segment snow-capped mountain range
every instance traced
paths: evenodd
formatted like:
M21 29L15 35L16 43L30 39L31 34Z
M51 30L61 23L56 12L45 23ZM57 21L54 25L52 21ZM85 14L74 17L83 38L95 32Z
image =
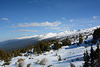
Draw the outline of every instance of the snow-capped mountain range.
M40 39L38 40L41 40L54 37L58 38L67 36L71 35L76 34L87 32L93 32L93 30L99 28L100 26L95 26L97 27L93 27L88 29L83 29L70 31L66 31L58 33L48 33L45 35L37 35L29 36L18 38L16 39L27 39L36 37Z
M95 26L97 27L94 27L87 29L76 30L70 31L66 31L58 33L49 33L45 35L40 35L28 36L15 39L11 40L7 40L7 41L0 42L0 49L6 49L4 50L8 51L11 50L9 51L16 49L25 47L29 45L30 44L35 44L42 40L55 39L59 38L63 39L61 38L66 38L67 36L78 35L82 33L87 33L85 32L89 33L93 33L94 30L100 27L100 26Z

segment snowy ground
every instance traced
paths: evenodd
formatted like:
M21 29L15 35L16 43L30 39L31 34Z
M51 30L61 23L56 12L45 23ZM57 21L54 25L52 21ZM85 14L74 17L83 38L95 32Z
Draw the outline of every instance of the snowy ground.
M83 46L84 44L80 46L80 47L76 45L70 46L65 46L56 51L51 50L50 52L47 52L43 54L38 56L32 55L31 54L31 58L32 58L34 59L30 59L29 60L30 56L26 57L24 56L20 56L13 58L12 57L11 64L8 66L6 65L5 67L18 67L18 65L14 63L17 62L18 59L21 58L25 59L24 62L24 67L27 67L27 64L31 63L31 67L42 67L42 65L39 64L39 62L36 64L34 63L37 62L39 59L39 61L42 60L44 58L48 59L47 60L46 65L43 66L45 67L46 67L50 65L52 65L52 67L70 67L70 63L71 61L74 65L75 64L76 67L78 67L82 66L83 60L83 54L86 49L89 50L90 50L90 46L86 48ZM58 61L58 57L60 54L62 61ZM79 58L78 62L77 60L76 62L77 58ZM93 47L96 48L95 44ZM57 52L57 57L56 55ZM72 61L73 59L73 63Z
M74 64L75 66L76 67L84 66L82 64L84 63L83 58L84 55L83 54L86 50L87 49L89 51L91 47L90 45L87 45L87 48L83 47L86 46L86 45L87 44L83 43L79 46L75 45L77 44L70 46L64 46L58 50L54 50L56 51L52 50L48 52L46 52L38 56L34 55L35 54L31 54L27 57L23 56L19 56L14 58L13 57L10 63L10 65L6 65L5 67L18 67L18 62L17 64L15 63L19 60L18 59L22 58L25 59L23 63L24 66L22 67L27 67L27 64L31 63L31 66L29 67L49 67L47 66L51 65L51 67L70 67L70 62ZM45 65L41 65L39 64L42 59L45 59L43 58L47 59L47 61ZM59 55L60 55L62 60L60 61L58 61ZM92 39L92 36L91 36L87 39L90 40ZM96 45L93 45L93 48L96 49ZM1 65L5 62L1 61L0 64ZM0 66L3 67L5 66ZM73 59L73 63L72 61ZM30 58L32 59L29 59Z

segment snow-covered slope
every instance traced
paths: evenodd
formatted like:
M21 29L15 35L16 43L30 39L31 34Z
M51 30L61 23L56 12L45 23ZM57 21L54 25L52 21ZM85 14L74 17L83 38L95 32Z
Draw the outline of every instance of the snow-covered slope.
M87 44L83 43L79 46L75 45L77 44L70 46L64 46L58 50L52 50L48 52L46 52L38 56L34 55L35 54L31 54L27 57L23 56L19 56L14 58L13 57L10 63L10 65L6 65L6 67L18 67L18 62L17 64L18 59L23 58L24 59L23 63L24 67L26 67L28 66L26 65L31 63L30 67L43 67L41 66L46 67L50 66L53 67L70 67L70 63L72 63L76 66L74 67L78 67L82 66L83 62L84 64L83 58L83 54L86 50L87 49L89 51L91 47L89 46L91 45L85 45ZM45 65L41 65L39 64L42 59L46 58L44 59L46 59ZM62 60L60 61L58 61L59 55L60 55ZM92 36L89 36L88 40L91 40L92 38ZM96 49L96 45L93 45L93 48ZM3 63L3 62L4 61L0 62L0 65L4 64ZM87 46L87 48L83 47L86 46Z
M41 66L46 67L50 66L53 67L70 67L70 63L72 63L77 67L83 66L82 64L84 63L83 58L83 54L86 50L86 48L89 52L91 47L90 46L90 45L83 43L81 44L79 45L81 46L77 46L77 44L75 44L71 46L64 46L58 50L50 50L49 52L45 52L45 53L39 55L29 54L29 56L24 56L25 54L24 52L23 56L20 56L12 58L10 62L10 65L6 65L6 67L18 67L18 61L17 63L18 59L22 58L23 59L24 59L23 63L24 67L27 67L28 64L31 64L30 67L43 67ZM41 39L41 40L44 39L54 37L62 37L72 35L77 35L77 34L79 35L80 33L89 32L85 34L88 34L93 33L93 30L99 27L100 27L100 26L96 26L98 27L89 28L91 29L86 29L78 31L74 30L75 31L67 31L63 32L56 34L58 33L51 33L44 35L36 35L31 37L27 37L19 38L20 39L35 38L34 37L38 38L37 37ZM46 60L45 65L40 65L41 60L45 58ZM92 39L92 35L89 35L87 41L89 40L90 41ZM0 65L4 64L4 61L0 61ZM72 43L77 43L78 40L77 39ZM61 57L61 61L58 61L59 57L60 55ZM93 48L96 49L96 45L93 45ZM86 36L83 37L84 41L85 41ZM86 45L87 47L87 48L85 47Z

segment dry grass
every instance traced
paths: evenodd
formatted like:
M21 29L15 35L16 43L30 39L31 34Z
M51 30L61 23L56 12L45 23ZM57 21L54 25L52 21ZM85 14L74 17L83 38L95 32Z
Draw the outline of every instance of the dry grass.
M47 61L48 60L44 58L45 59L43 59L40 61L40 65L45 65Z
M17 62L19 63L18 66L19 67L24 67L25 61L24 63L24 59L20 58L20 60L19 58Z
M20 59L19 58L17 62L20 62L25 60L21 58Z

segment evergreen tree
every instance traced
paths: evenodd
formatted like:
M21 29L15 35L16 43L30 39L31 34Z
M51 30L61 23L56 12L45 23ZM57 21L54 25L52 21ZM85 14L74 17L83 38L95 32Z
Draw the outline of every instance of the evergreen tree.
M12 52L15 58L16 57L19 55L17 55L17 51L13 50Z
M87 49L85 54L84 52L84 60L85 62L83 67L89 67L89 57Z
M26 49L24 48L23 49L22 48L20 52L22 53L25 53L26 51Z
M36 47L34 47L33 52L36 52Z
M70 45L71 45L71 40L70 40L67 38L63 40L62 41L63 46Z
M90 59L91 65L91 67L94 67L94 61L95 53L91 44L91 51L90 55L91 61Z
M97 62L97 66L100 67L100 53L99 51Z
M37 49L38 54L41 54L41 48L39 46Z
M99 28L95 29L95 30L93 34L93 38L94 40L100 38L100 28Z
M5 53L4 49L1 49L0 52L0 60L3 60L4 59Z
M50 51L50 46L46 44L44 48L44 51Z
M97 45L96 53L99 53L99 42Z
M57 42L54 44L54 49L57 50L62 46Z
M97 45L96 54L97 66L100 67L100 54L99 43Z
M86 41L88 37L88 34L85 39Z
M79 44L82 44L83 40L83 38L81 37L79 37Z

